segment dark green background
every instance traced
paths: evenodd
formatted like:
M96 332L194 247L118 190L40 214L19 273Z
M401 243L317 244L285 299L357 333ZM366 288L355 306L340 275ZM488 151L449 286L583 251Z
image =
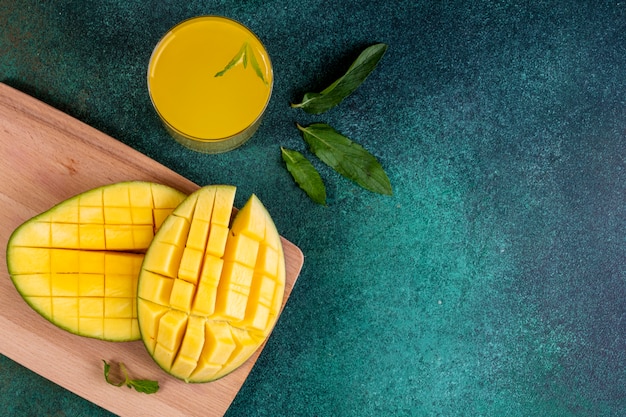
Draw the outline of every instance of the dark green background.
M135 148L199 184L230 183L238 186L237 206L255 192L270 210L281 233L303 250L306 260L300 278L267 346L230 409L228 416L624 416L626 409L626 4L622 1L275 1L58 1L0 0L0 80L56 107ZM168 137L151 107L146 88L146 68L153 46L174 23L203 13L231 17L249 26L265 42L274 65L276 86L261 129L246 146L227 154L211 156L189 152ZM280 159L280 145L308 153L294 123L327 122L377 155L394 186L394 196L379 196L361 189L312 158L327 184L329 207L315 206L293 182ZM106 412L2 357L0 364L0 408L6 416L107 416ZM380 65L355 94L324 115L312 116L288 106L310 90L319 91L343 72L363 48L379 41L390 46Z

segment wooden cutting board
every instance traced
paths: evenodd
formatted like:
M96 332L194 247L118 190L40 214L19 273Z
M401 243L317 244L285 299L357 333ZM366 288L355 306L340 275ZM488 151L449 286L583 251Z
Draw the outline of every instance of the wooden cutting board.
M19 91L0 83L0 297L0 352L51 381L120 416L220 416L225 413L253 366L263 346L247 363L231 374L215 382L204 384L187 384L165 374L148 355L141 341L122 343L105 342L76 336L55 327L32 310L22 299L14 288L6 269L6 245L11 232L23 222L69 197L101 185L130 180L145 180L169 185L187 193L197 190L197 185L131 148L93 128ZM133 377L158 380L161 388L158 393L150 395L138 393L125 387L117 388L104 381L102 360L125 363ZM303 264L303 253L292 243L283 239L287 273L284 304L288 298Z

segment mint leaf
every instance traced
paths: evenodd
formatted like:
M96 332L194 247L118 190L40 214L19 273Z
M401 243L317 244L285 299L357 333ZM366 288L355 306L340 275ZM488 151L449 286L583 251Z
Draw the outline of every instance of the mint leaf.
M360 186L370 191L381 194L392 195L392 189L389 179L382 166L376 158L359 144L344 136L328 125L323 123L315 123L307 127L297 126L302 133L305 141L309 146L312 152L321 160L343 176L353 181Z
M305 191L308 196L315 202L322 205L326 205L326 192L324 183L320 175L311 162L307 159L299 152L281 147L282 157L286 165L287 169L301 189Z
M224 69L216 73L213 77L219 77L224 75L224 74L238 63L243 60L244 67L247 66L247 62L246 53L248 44L246 41L242 46L238 52L224 68Z
M254 53L254 51L251 46L247 43L247 54L249 55L250 63L257 76L262 80L264 84L268 85L267 81L264 76L260 66L258 62Z
M294 108L302 108L305 112L313 114L320 114L334 107L358 88L375 68L387 49L387 45L383 43L379 43L366 48L353 63L349 68L345 74L319 93L306 93L303 98L302 102L297 104L290 104Z
M149 394L156 393L159 388L158 381L148 380L130 380L127 384L128 388L132 387L138 392Z
M149 380L131 379L124 364L120 362L119 365L120 371L122 372L123 378L118 381L113 381L113 379L110 375L111 368L110 364L103 360L104 366L104 375L106 382L114 386L119 387L125 385L130 388L134 388L138 392L149 394L156 393L159 389L158 381Z

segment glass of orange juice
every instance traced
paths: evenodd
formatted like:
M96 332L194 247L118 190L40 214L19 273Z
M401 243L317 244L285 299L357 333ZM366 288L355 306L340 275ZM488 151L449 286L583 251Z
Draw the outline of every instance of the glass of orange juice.
M205 153L219 153L234 149L245 143L256 131L270 99L273 85L273 71L269 56L264 46L255 34L243 25L231 19L218 16L199 16L181 22L168 31L156 46L150 59L148 70L148 89L153 106L166 128L177 141L188 148Z

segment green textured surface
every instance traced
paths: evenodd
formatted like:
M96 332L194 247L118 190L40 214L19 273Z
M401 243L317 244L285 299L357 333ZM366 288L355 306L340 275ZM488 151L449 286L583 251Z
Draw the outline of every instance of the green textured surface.
M270 210L282 235L301 247L306 258L302 273L269 343L230 409L228 416L624 416L626 405L626 3L617 1L562 2L458 1L163 1L0 1L0 80L52 105L135 148L199 184L231 183L239 187L237 206L254 191ZM150 106L145 84L146 63L159 37L176 22L200 14L222 14L247 24L265 43L275 68L274 94L261 128L248 145L228 154L211 156L192 153L169 139ZM279 145L307 151L294 123L327 122L372 151L386 168L395 191L392 197L369 194L316 162L328 187L329 207L315 206L293 183L281 161ZM0 361L0 408L10 416L104 416L109 414L2 357ZM390 47L379 67L355 94L325 115L312 116L288 107L310 89L319 90L343 72L362 48L376 42L386 42Z

